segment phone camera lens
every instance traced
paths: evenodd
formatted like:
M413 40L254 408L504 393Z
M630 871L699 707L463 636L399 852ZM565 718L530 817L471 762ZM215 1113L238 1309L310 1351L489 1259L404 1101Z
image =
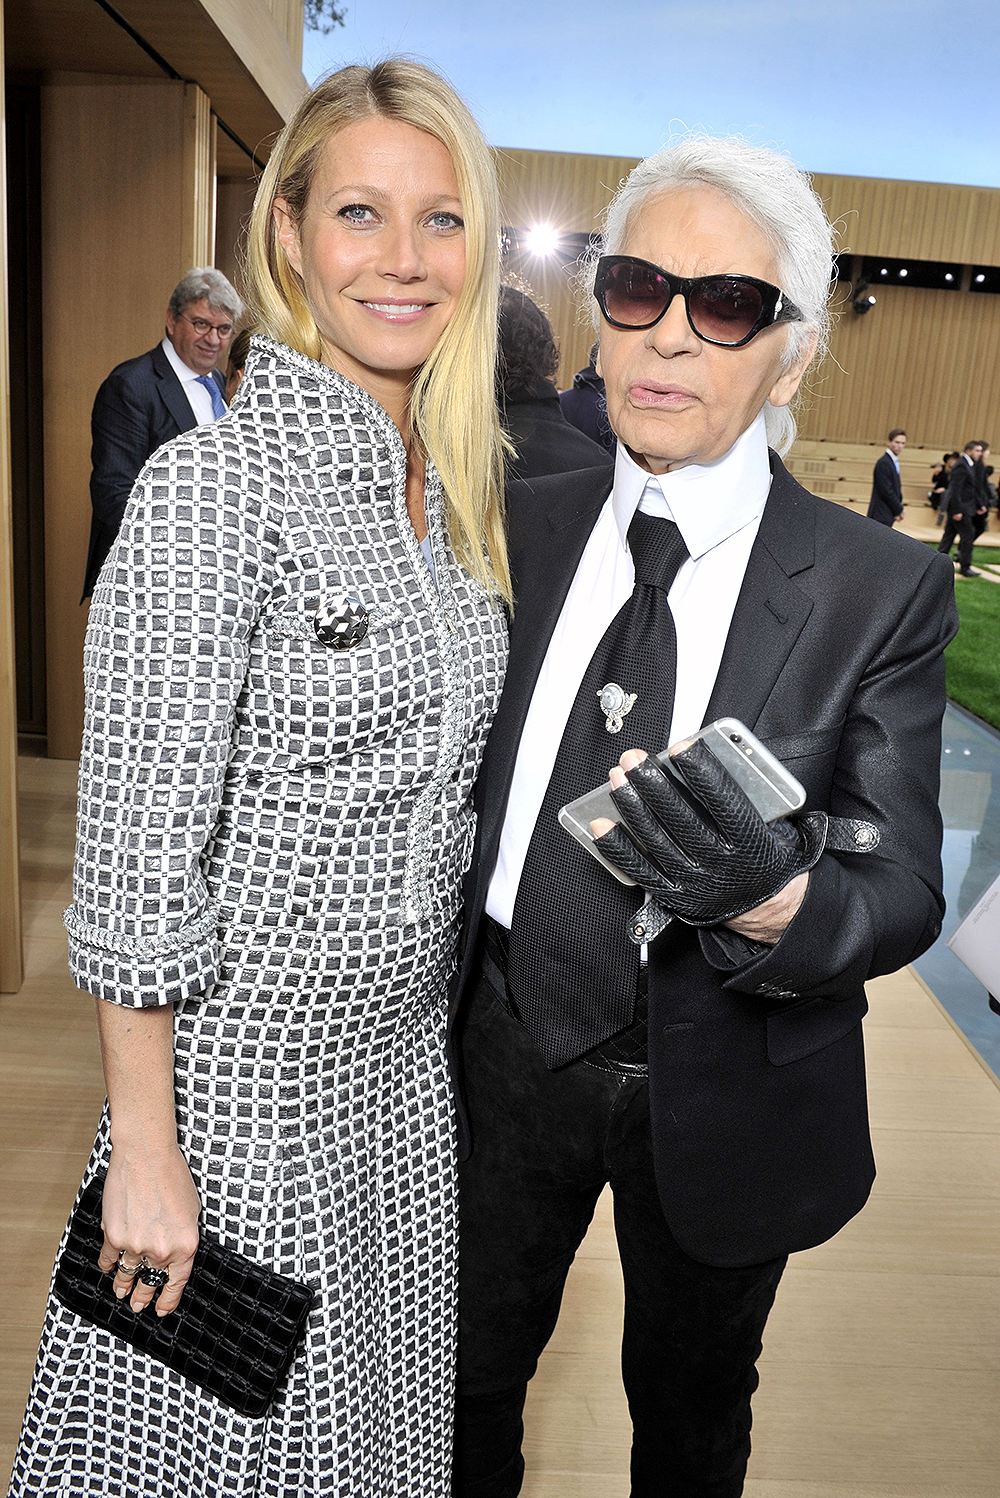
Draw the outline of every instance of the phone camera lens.
M741 742L741 736L736 733L731 733L729 736L732 742L737 743L737 744Z

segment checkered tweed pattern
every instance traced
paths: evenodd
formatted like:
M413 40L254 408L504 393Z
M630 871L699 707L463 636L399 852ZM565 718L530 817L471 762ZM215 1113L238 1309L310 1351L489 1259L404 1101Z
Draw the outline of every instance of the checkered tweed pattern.
M10 1494L132 1498L311 1498L445 1498L449 1485L456 1263L452 1105L445 1061L446 989L454 961L461 877L472 851L471 787L503 678L504 616L455 562L446 539L440 483L432 472L426 492L438 590L405 517L405 450L385 412L351 384L302 356L259 338L228 416L161 448L141 475L93 600L86 655L88 709L81 772L74 905L67 915L73 975L92 994L131 1006L174 1003L177 1107L181 1143L202 1196L204 1228L229 1246L320 1291L305 1346L267 1418L249 1421L50 1301ZM356 597L370 614L369 634L350 651L325 649L311 626L322 600L338 593ZM86 1178L106 1162L110 1147L104 1118Z

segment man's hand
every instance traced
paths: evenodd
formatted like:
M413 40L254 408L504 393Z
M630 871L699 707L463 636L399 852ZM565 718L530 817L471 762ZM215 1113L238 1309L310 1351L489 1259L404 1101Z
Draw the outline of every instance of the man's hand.
M766 945L776 944L802 904L808 884L809 876L808 871L795 876L775 897L724 924L728 927L750 939Z
M822 854L827 819L810 815L766 825L738 785L700 739L677 746L671 756L692 795L688 796L674 784L672 777L642 751L629 751L611 773L612 795L623 821L617 826L602 818L590 825L601 852L680 919L697 927L728 924L750 938L773 945L792 919L804 896L808 872Z

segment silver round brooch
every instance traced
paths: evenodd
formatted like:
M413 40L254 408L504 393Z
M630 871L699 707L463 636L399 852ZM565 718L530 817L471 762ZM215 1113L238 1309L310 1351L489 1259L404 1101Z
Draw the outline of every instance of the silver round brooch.
M314 631L321 644L333 650L347 650L356 646L365 638L369 628L369 613L358 600L345 595L332 595L319 602L313 621Z

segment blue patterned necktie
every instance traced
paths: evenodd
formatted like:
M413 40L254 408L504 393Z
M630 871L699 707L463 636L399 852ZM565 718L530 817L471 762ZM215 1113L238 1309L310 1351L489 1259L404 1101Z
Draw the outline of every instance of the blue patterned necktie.
M214 419L225 415L227 408L217 382L213 375L202 375L197 377L197 382L205 387L210 393Z

